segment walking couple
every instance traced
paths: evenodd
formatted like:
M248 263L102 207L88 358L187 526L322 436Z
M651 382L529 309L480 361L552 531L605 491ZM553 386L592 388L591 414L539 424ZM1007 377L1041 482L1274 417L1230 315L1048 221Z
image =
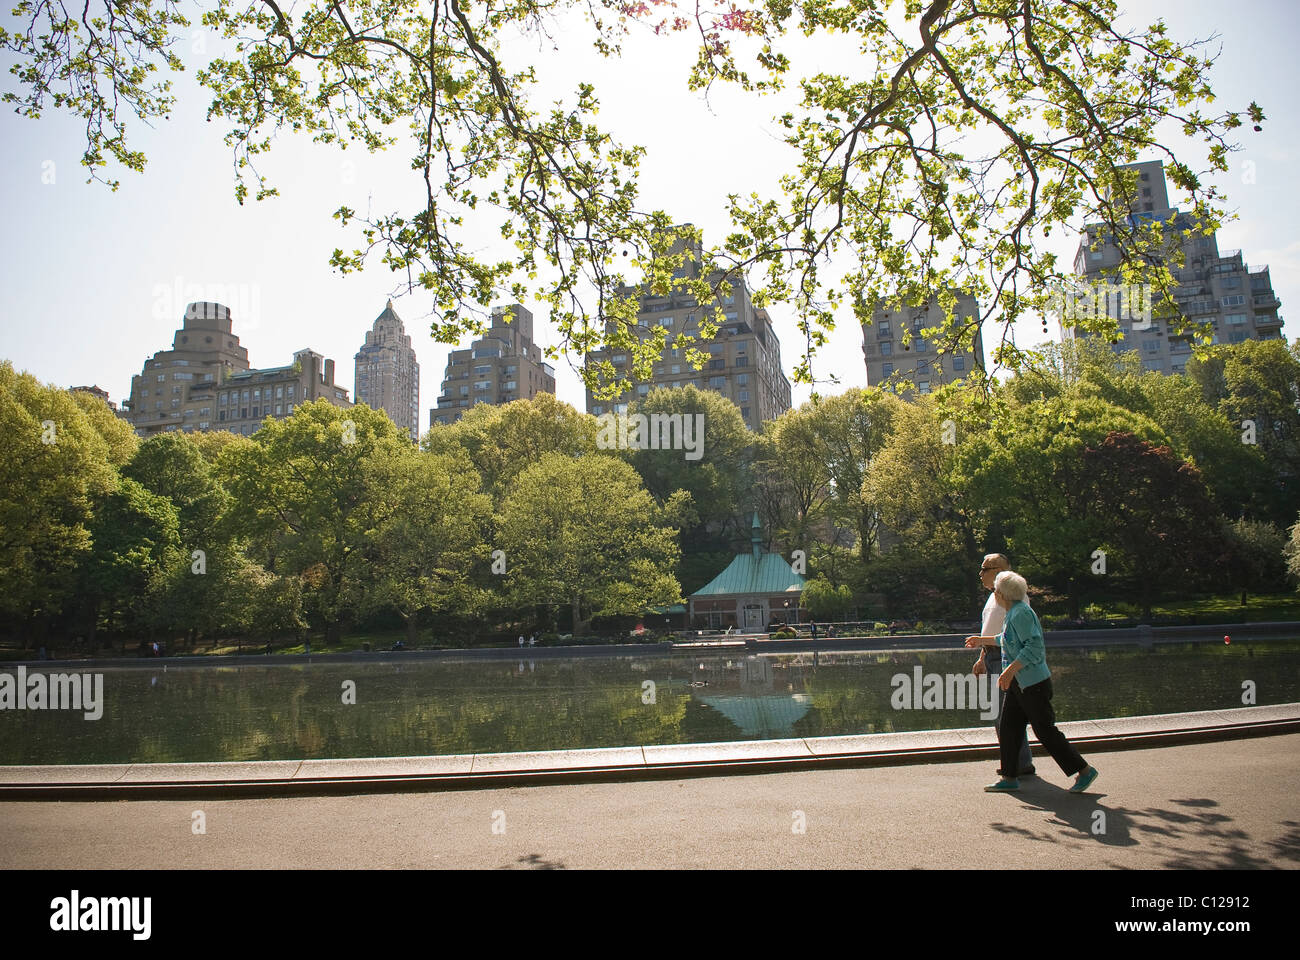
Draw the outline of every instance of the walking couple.
M1000 749L999 781L984 788L988 792L1009 792L1019 790L1019 777L1035 774L1026 734L1026 724L1031 725L1037 738L1067 776L1076 776L1071 793L1084 793L1098 777L1096 768L1088 764L1057 728L1051 701L1053 693L1040 620L1026 601L1028 585L1023 577L1011 571L1008 559L1002 554L986 555L980 570L982 586L992 591L985 606L980 634L966 638L966 646L982 648L972 671L977 675L998 671L999 715L996 722Z

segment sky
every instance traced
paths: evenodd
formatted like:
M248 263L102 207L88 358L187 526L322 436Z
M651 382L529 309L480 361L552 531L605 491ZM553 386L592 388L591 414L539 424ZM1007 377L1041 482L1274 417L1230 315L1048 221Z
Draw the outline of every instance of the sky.
M120 190L85 183L83 127L51 109L38 121L0 112L0 206L7 222L0 238L0 283L6 305L0 321L0 357L56 386L98 384L121 402L146 359L170 345L189 299L217 299L231 307L237 333L255 368L287 364L296 350L309 347L336 361L336 382L353 391L354 356L401 279L377 261L363 273L340 276L327 264L333 248L353 249L356 235L331 217L341 204L378 213L408 208L420 174L409 170L410 149L400 145L381 155L311 143L308 137L282 136L261 167L283 195L241 206L235 202L232 157L219 122L204 122L208 101L192 72L216 46L215 36L200 29L178 51L191 69L176 81L178 103L169 120L151 129L132 123L133 146L149 157L145 173L119 172ZM572 92L581 80L596 84L603 126L620 141L646 146L641 185L643 210L660 208L703 229L706 245L730 231L725 206L727 193L774 192L786 156L773 121L780 104L716 86L707 100L685 84L696 51L685 34L667 38L642 33L632 36L619 59L609 61L561 39L562 51L530 38L510 48L536 63L540 82L535 107ZM1239 218L1219 232L1219 249L1240 248L1251 267L1269 265L1284 318L1300 296L1299 204L1291 170L1300 137L1300 106L1294 96L1294 44L1300 25L1300 5L1288 0L1192 0L1124 4L1133 23L1163 18L1178 41L1219 34L1223 50L1210 78L1218 110L1241 109L1255 99L1267 115L1261 134L1244 127L1228 173L1215 180ZM421 364L421 432L438 394L450 345L433 342L425 318L433 305L418 295L393 296ZM846 315L821 353L816 374L838 376L841 389L865 384L860 327ZM854 54L843 42L817 38L795 45L797 66L854 72ZM789 376L801 345L790 307L779 303L770 308ZM584 393L573 356L556 364L558 397L583 410ZM536 340L543 346L559 342L542 306L526 303L538 318ZM1049 338L1034 321L1016 327L1017 342L1028 347ZM1060 237L1060 254L1071 261L1078 238ZM496 229L500 216L471 227L485 238ZM807 385L794 386L795 406L809 398ZM1283 336L1297 337L1295 323L1285 324ZM985 333L986 349L998 339L990 327Z

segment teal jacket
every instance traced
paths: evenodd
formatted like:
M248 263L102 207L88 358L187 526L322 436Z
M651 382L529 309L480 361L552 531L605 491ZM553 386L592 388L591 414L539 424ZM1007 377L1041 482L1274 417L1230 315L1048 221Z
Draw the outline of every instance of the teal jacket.
M1045 642L1039 619L1027 603L1018 600L1007 612L1004 630L999 639L1003 654L1004 669L1014 660L1023 665L1016 675L1016 679L1022 689L1050 678L1050 671L1045 660Z

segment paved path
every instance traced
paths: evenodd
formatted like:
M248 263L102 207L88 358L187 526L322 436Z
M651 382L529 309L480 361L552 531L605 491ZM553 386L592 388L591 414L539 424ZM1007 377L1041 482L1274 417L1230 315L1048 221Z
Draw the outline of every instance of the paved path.
M1233 741L1095 754L1101 774L1093 795L1066 794L1068 781L1046 757L1036 761L1046 777L1026 781L1020 795L987 795L979 789L993 778L993 761L821 770L625 783L591 783L361 796L223 800L0 803L0 868L349 867L592 868L983 868L1015 862L1038 868L1300 868L1300 733ZM194 811L202 811L207 833L196 836L191 826Z

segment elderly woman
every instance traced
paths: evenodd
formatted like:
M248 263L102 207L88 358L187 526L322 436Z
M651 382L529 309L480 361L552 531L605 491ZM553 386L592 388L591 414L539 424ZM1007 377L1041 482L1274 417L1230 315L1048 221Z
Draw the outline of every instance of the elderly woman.
M1027 584L1023 577L1011 571L1003 571L994 580L994 592L997 603L1007 611L1003 633L998 636L1006 665L999 678L999 687L1007 692L999 733L1002 771L1015 771L1022 743L1026 738L1026 723L1032 725L1035 735L1067 776L1077 775L1071 793L1084 793L1098 777L1098 771L1087 763L1056 726L1051 700L1053 693L1049 670L1046 664L1044 638L1038 617L1026 602ZM1006 792L1019 790L1019 780L1004 773L1000 781L984 788L989 792ZM967 646L977 645L979 637L967 639Z

